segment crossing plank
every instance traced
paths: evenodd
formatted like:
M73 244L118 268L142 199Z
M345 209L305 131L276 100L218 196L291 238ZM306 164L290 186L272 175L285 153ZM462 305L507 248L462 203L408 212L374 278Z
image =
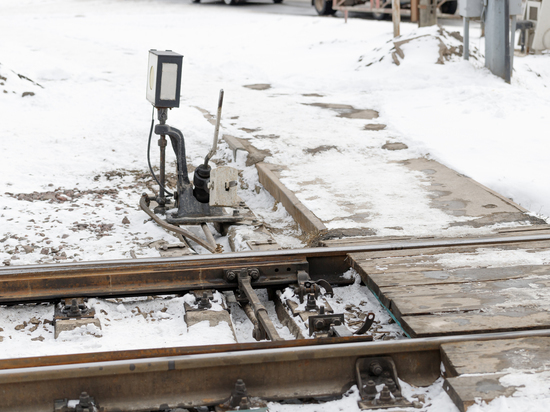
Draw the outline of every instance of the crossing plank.
M380 288L391 287L419 286L477 282L516 279L531 275L550 275L550 266L540 265L524 265L520 266L496 268L461 269L461 268L450 270L425 270L411 271L399 273L390 272L373 274L368 274L371 278Z
M503 307L512 308L520 306L527 306L543 310L550 307L550 275L530 275L523 278L494 281L445 284L438 284L423 286L389 287L381 289L383 301L389 302L393 313L399 316L430 314L443 312L483 310L493 307Z
M447 376L453 377L466 374L497 373L512 369L516 371L542 371L550 369L550 337L529 337L525 338L491 340L485 341L472 341L441 344L441 353Z
M488 402L500 396L512 397L519 387L503 383L502 379L511 373L519 373L540 374L542 380L546 377L541 375L550 368L550 352L548 348L550 344L550 337L528 337L530 338L507 339L484 341L474 341L442 344L441 349L441 354L446 373L446 377L443 387L460 411L465 411L478 400Z
M447 313L442 313L434 315L412 316L403 316L401 319L401 324L404 330L412 337L432 337L446 335L457 335L479 333L484 333L503 332L513 330L522 330L545 329L550 328L550 313L544 310L540 310L520 308L516 308L512 310L508 309L502 309L499 313L492 310L485 312Z

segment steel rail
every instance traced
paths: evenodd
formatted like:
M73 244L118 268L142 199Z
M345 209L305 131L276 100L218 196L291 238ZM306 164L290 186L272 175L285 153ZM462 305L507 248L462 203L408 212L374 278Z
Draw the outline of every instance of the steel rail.
M47 356L5 359L0 359L0 370L62 365L126 360L163 357L184 356L203 354L215 354L225 352L237 352L264 349L275 349L292 347L311 346L372 341L371 335L362 336L333 337L310 339L302 339L279 341L267 341L225 344L175 347L147 349L123 350L104 352L81 353Z
M550 337L550 330L483 334L362 343L331 344L316 346L285 347L161 357L87 363L54 365L0 370L0 411L51 411L54 399L77 399L81 392L85 391L95 398L103 412L114 411L142 411L216 404L227 399L237 379L244 379L250 395L273 400L302 397L339 396L355 383L357 359L369 356L391 356L396 365L400 378L409 383L421 386L429 385L440 376L441 345L450 343L536 337Z
M325 279L331 283L338 284L350 283L341 276L350 266L347 260L348 253L377 252L445 247L501 245L548 241L550 247L550 235L529 235L525 236L509 236L439 240L412 240L355 246L255 252L246 252L182 257L178 258L154 258L60 264L38 265L0 268L0 304L45 301L74 297L129 296L176 293L196 289L231 289L238 286L224 280L224 269L235 269L257 267L262 275L254 284L255 288L280 286L295 282L297 270L308 270L312 280Z

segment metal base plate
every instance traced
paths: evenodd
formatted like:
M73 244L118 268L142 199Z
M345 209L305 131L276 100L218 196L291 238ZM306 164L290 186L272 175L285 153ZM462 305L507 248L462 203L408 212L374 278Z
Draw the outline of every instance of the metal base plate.
M204 223L236 223L242 221L245 217L241 215L238 209L234 209L238 212L232 215L226 214L222 207L211 207L210 209L211 213L207 215L197 216L188 216L176 217L172 214L167 214L166 221L171 224L181 225L194 225Z

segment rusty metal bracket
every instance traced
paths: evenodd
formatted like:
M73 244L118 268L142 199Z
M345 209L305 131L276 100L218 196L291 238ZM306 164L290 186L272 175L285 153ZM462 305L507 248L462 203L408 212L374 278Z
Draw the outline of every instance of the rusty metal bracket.
M243 273L251 278L252 281L257 281L260 277L260 270L257 268L241 268L239 269L227 269L223 271L225 280L230 283L234 283L238 282L239 274Z
M309 328L309 336L313 336L313 334L322 334L328 337L333 336L341 337L346 336L351 336L351 334L344 325L345 319L343 314L324 314L324 308L321 306L319 315L311 316L308 318Z
M354 334L358 335L366 333L370 328L372 325L374 321L375 317L374 313L368 313L363 324L359 329L354 332Z
M396 367L392 358L388 356L384 357L370 357L358 359L356 363L356 377L361 399L358 403L359 407L363 410L368 409L380 409L400 407L409 407L414 406L402 396ZM383 384L382 390L378 391L376 388Z

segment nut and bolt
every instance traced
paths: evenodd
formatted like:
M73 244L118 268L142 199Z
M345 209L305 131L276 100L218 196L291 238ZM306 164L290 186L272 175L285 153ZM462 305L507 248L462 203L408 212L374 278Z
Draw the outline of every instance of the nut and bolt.
M365 390L366 398L371 400L375 398L377 394L377 391L375 382L373 380L369 380L367 383L366 387L365 385Z
M252 280L256 280L259 279L260 275L260 273L258 269L254 268L253 269L249 269L248 274L251 276Z
M383 373L383 369L379 363L377 362L372 362L369 368L372 374L376 376L378 376L382 374Z
M394 400L391 395L391 393L387 385L385 385L380 393L380 396L379 401L382 403L390 403L394 402Z
M313 293L307 295L307 301L305 309L308 311L310 311L317 310L318 306L317 308L315 296Z

